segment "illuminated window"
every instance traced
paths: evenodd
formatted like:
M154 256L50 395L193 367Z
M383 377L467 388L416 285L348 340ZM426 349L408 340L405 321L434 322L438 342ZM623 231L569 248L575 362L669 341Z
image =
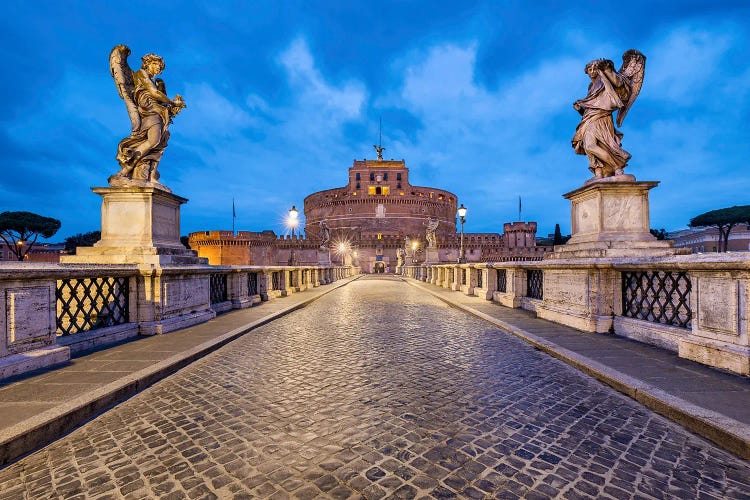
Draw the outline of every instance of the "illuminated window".
M382 233L378 233L377 235L377 239L380 240L382 239Z
M385 195L389 195L389 186L383 186L382 189L382 194Z
M353 196L357 196L357 192L355 191L356 192L352 192L352 194Z
M376 187L374 186L368 186L368 194L371 195L375 195L376 193Z
M404 196L405 194L402 190L399 194L400 196Z

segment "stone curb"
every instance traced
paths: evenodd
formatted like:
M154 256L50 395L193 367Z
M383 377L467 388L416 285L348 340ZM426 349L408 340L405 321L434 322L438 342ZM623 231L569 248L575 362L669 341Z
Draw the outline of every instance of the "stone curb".
M94 390L84 396L80 396L23 421L0 432L0 468L17 459L46 445L70 432L80 425L190 364L249 332L272 321L304 307L327 294L361 277L359 275L342 282L334 282L330 289L230 331L181 353L176 354L151 366L132 373L116 381Z
M412 280L404 279L407 283L430 294L451 306L463 310L503 329L541 350L604 383L644 405L650 409L746 460L750 460L750 426L714 411L701 407L670 394L652 385L567 349L506 322L481 312L466 305L451 301L447 298Z

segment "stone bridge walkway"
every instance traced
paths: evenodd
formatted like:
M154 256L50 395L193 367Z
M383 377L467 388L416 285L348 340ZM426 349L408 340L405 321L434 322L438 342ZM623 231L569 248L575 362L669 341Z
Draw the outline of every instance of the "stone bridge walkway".
M147 389L47 447L0 470L0 498L360 498L750 498L750 465L586 375L511 335L396 279L362 278L334 290L300 310L258 328Z

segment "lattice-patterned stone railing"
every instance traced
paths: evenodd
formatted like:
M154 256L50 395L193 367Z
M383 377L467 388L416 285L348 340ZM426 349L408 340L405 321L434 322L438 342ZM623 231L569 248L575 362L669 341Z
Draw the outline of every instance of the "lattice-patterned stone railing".
M158 266L4 263L0 268L0 379L70 359L70 354L137 336L164 333L209 320L219 312L239 308L346 277L358 272L357 268L336 266L285 266L271 267L249 266ZM286 287L286 278L295 279L296 288Z
M750 253L735 252L722 254L703 254L642 257L557 259L541 261L431 265L428 273L432 284L495 301L506 306L534 310L539 317L590 332L613 333L675 351L682 357L750 376ZM420 273L415 266L404 266L404 276L413 277Z

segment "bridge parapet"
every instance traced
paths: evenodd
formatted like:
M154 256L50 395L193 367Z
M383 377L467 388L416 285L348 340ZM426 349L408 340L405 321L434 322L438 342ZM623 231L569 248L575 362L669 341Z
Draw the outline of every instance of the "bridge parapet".
M21 263L0 265L0 333L0 380L44 367L66 362L75 353L141 335L162 334L206 321L227 310L244 308L351 276L360 273L358 268L350 266L184 266L42 264Z
M538 317L593 333L612 333L677 352L680 357L744 375L750 374L750 253L730 252L722 254L698 254L649 257L556 259L539 261L403 266L403 276L452 290L494 301L504 306L534 311Z

